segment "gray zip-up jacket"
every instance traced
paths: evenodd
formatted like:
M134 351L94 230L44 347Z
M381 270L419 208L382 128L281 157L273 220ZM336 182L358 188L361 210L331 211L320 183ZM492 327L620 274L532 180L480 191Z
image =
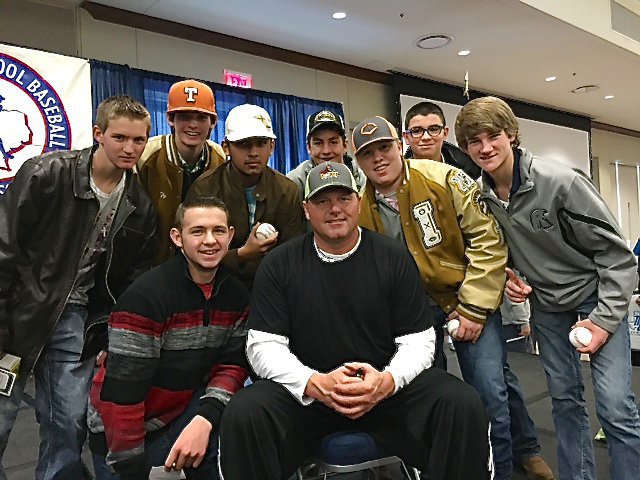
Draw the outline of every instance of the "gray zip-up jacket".
M480 178L482 195L504 231L514 265L526 278L533 288L532 307L548 312L567 311L576 308L597 289L598 304L589 317L595 324L612 333L626 314L631 295L636 285L636 261L614 217L590 180L583 173L565 166L535 158L528 150L515 151L514 177L510 202L506 209L491 190L492 181L485 171Z

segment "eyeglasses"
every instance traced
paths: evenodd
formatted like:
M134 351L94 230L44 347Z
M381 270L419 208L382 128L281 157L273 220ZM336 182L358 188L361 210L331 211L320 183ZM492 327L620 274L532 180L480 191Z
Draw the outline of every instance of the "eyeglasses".
M443 130L445 128L444 125L435 124L427 127L426 129L421 127L414 127L405 132L409 134L414 138L421 138L424 134L426 132L432 137L438 136Z

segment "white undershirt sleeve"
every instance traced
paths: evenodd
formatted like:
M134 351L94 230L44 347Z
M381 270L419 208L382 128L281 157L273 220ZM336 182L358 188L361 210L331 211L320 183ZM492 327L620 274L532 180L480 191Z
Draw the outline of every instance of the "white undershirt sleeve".
M303 394L307 384L315 370L304 365L289 349L289 339L285 336L273 334L257 330L249 329L247 337L246 351L248 360L254 371L259 377L280 383L303 405L310 405L315 399Z
M390 372L395 382L395 392L407 385L420 373L432 365L435 353L435 345L436 339L434 327L432 327L427 330L412 334L408 334L400 337L396 337L395 342L398 348L395 354L391 359L388 365L384 370Z
M303 394L307 384L315 370L304 365L289 349L289 339L285 336L250 329L248 333L246 350L248 359L254 371L260 377L281 383L302 405L310 405L315 400ZM404 335L395 339L398 349L384 370L390 372L394 380L395 386L395 392L408 384L420 373L432 365L435 351L435 332L433 327L427 330L413 334Z

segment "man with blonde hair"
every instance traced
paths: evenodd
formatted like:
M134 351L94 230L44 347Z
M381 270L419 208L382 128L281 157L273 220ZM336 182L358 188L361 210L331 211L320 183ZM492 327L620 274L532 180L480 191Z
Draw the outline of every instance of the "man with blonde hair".
M584 390L580 361L580 353L589 354L598 417L606 435L610 461L611 478L615 480L636 480L640 471L640 421L631 388L630 342L626 314L631 295L636 285L636 261L614 217L590 180L581 172L556 163L535 158L531 152L521 147L517 119L507 103L495 97L484 97L472 101L463 107L456 120L455 131L458 143L483 170L481 181L482 196L501 225L507 240L513 265L522 277L508 268L507 296L518 303L530 297L533 323L552 401L552 413L557 434L559 474L561 480L596 479L592 438L583 394ZM569 332L576 327L585 327L593 336L588 345L575 349L569 341Z
M149 113L140 103L127 96L110 97L99 105L93 132L97 145L79 151L54 151L31 159L24 163L4 195L0 196L0 352L8 353L21 358L20 368L10 396L0 396L0 455L4 453L29 373L34 370L36 394L35 411L40 427L40 454L35 476L37 480L82 478L81 450L86 436L86 418L87 400L96 353L106 346L106 318L116 299L136 277L150 266L152 239L156 231L155 211L149 199L130 173L144 150L150 127ZM0 479L6 479L4 470L0 466Z
M448 164L462 170L473 179L479 178L481 170L466 153L456 146L445 141L450 132L442 108L435 103L426 101L411 106L405 115L403 139L409 146L405 156L410 159L420 160L425 159ZM507 390L511 428L513 458L516 464L520 464L530 478L536 480L549 480L555 476L540 454L541 449L534 423L526 407L524 397L517 378L507 363L504 374ZM444 337L443 328L437 330L437 344L435 365L446 369L447 364L443 349ZM439 311L435 316L437 321L446 322L446 317ZM513 306L513 303L503 299L501 311L505 310L505 303ZM502 342L502 348L506 350L506 343Z

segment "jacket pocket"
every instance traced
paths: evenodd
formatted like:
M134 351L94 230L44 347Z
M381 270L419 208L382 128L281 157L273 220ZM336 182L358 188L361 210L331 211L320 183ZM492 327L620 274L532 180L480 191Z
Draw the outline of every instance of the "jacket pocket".
M467 265L462 265L448 262L440 260L439 262L441 266L449 268L456 269L454 270L466 271L467 267Z
M133 227L125 224L120 229L117 234L118 237L127 238L134 236L132 238L139 237L144 237L145 235L142 229Z
M101 351L107 349L108 345L108 315L104 315L102 316L88 321L85 329L83 347L80 359L84 360L96 355Z

